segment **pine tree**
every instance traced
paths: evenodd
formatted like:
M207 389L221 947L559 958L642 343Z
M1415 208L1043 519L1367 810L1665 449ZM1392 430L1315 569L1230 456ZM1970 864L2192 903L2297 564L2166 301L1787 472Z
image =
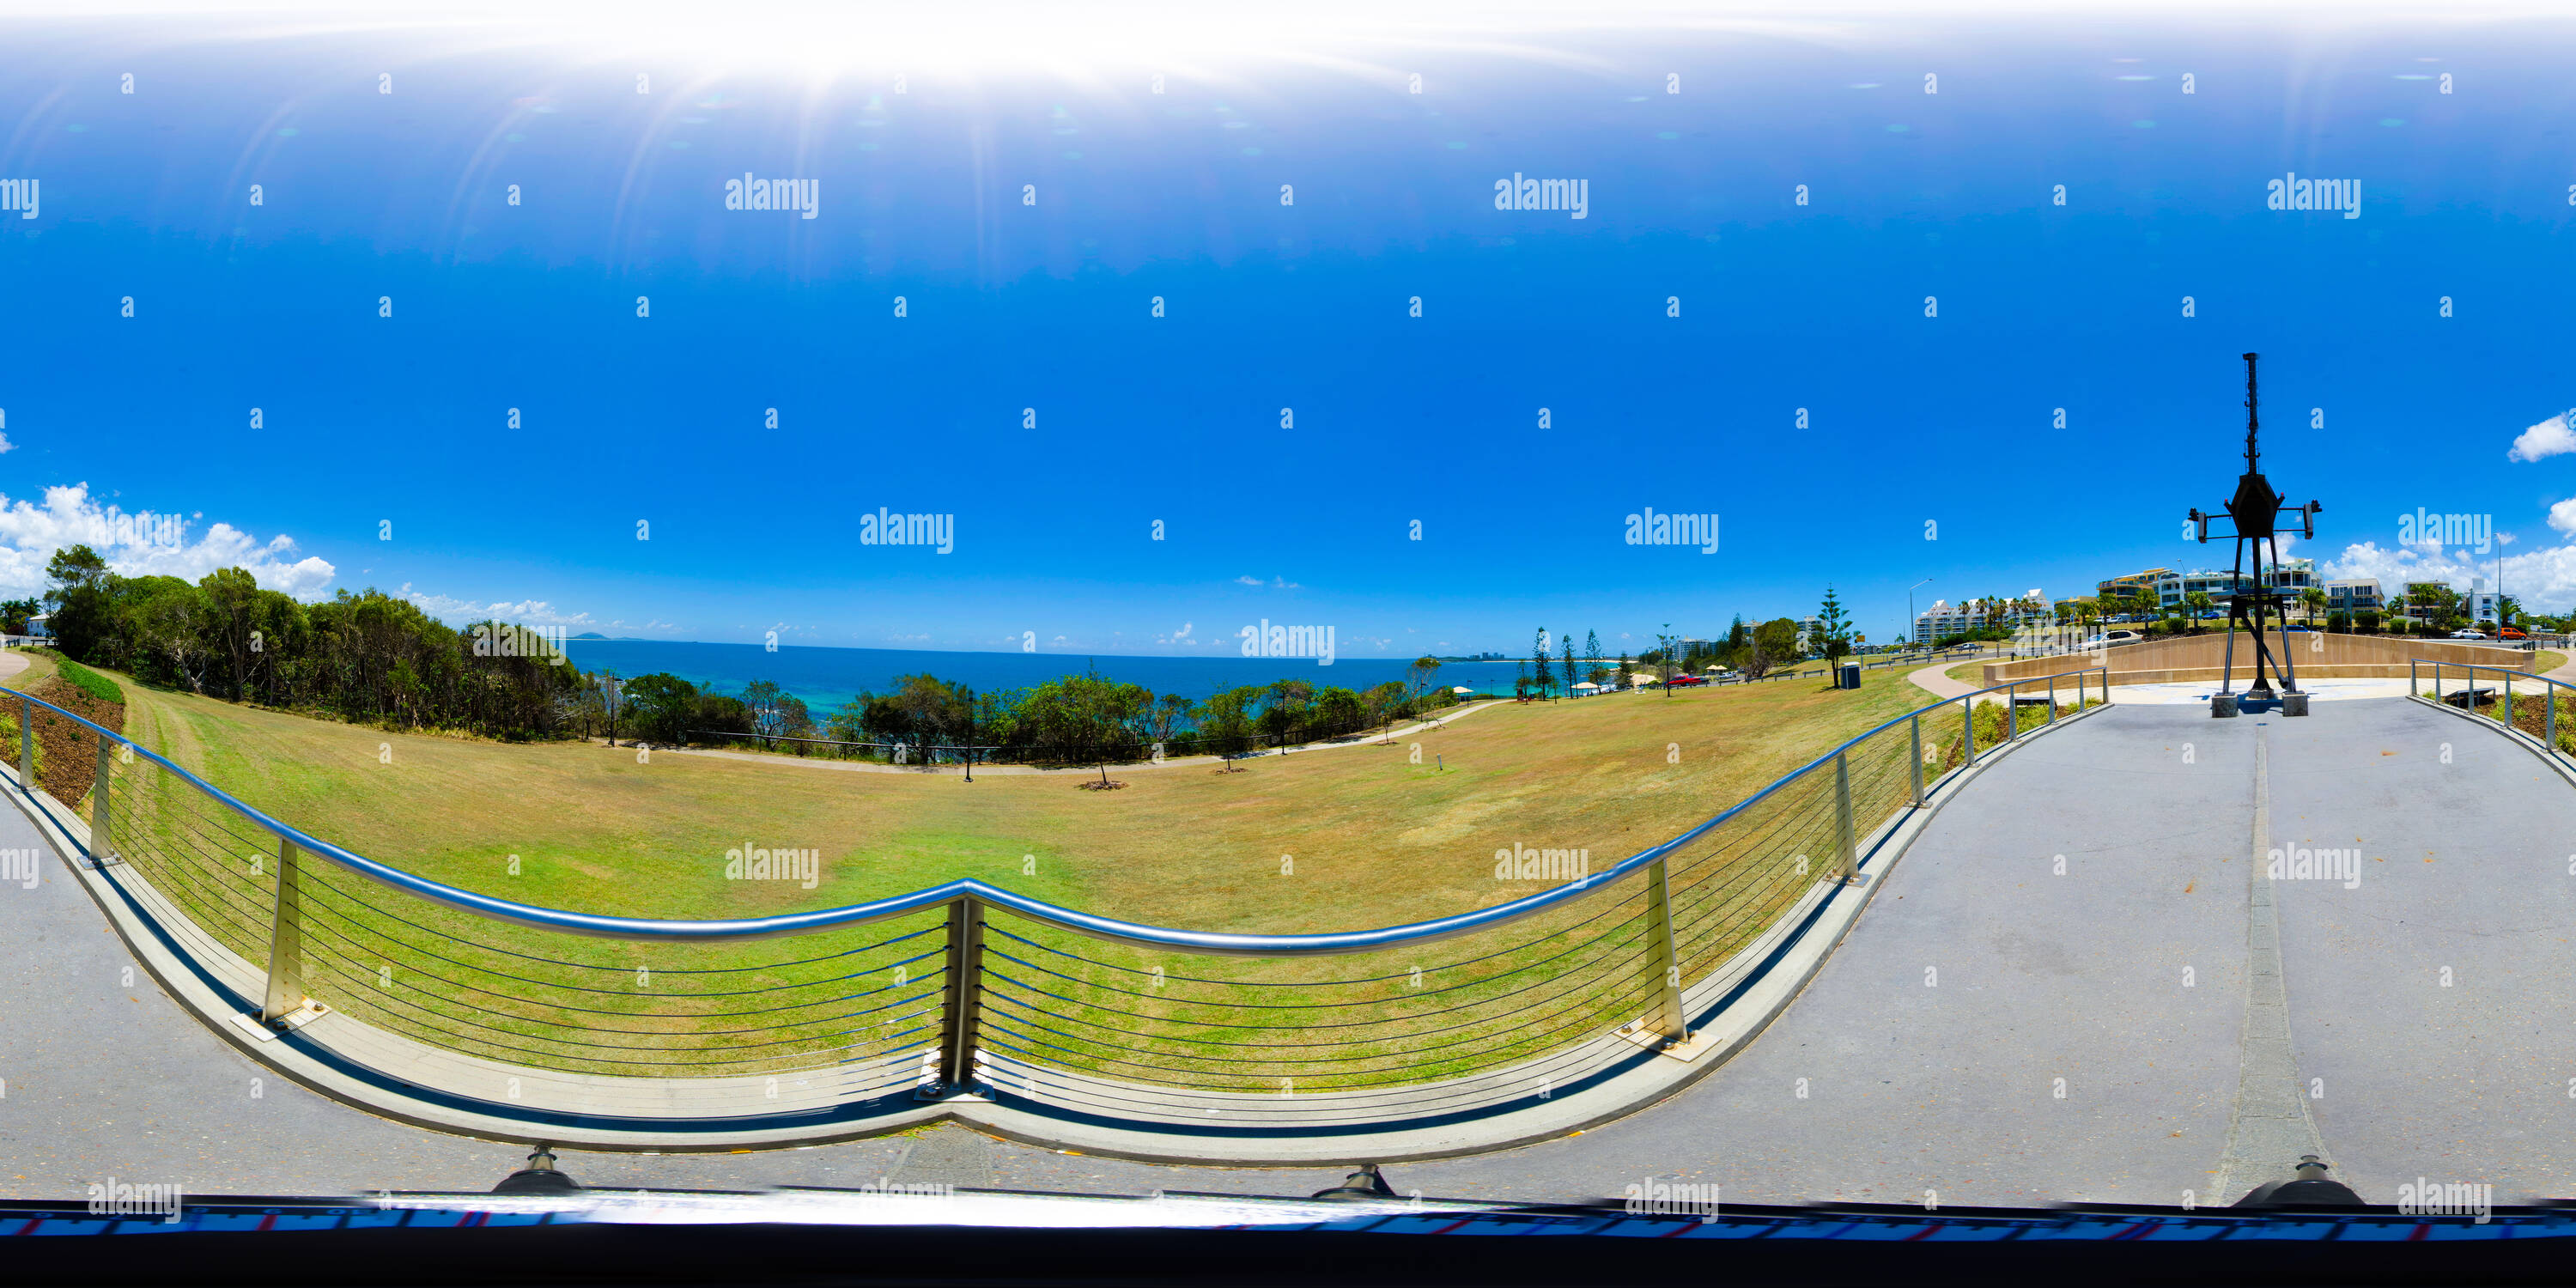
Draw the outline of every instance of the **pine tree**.
M1822 635L1822 648L1830 668L1851 650L1850 620L1840 604L1835 590L1829 585L1818 615L1818 633Z

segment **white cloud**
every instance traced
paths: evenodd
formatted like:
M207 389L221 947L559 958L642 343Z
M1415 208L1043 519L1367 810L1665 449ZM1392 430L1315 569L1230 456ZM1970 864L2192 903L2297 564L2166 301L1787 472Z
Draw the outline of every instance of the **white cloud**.
M4 454L9 451L14 449L14 444L10 442L5 433L0 433L0 454Z
M1255 587L1259 587L1264 584L1259 578L1251 576L1239 576L1234 580L1239 584Z
M2572 431L2566 414L2562 413L2529 427L2515 439L2507 455L2510 461L2537 461L2551 456L2576 452L2576 431Z
M548 601L523 600L516 603L471 601L417 591L405 582L397 594L430 615L453 626L488 620L535 626L589 627L598 624L586 613L563 614Z
M129 515L117 507L98 504L83 483L46 488L42 505L0 495L0 593L39 594L46 584L45 566L57 550L86 543L101 554L115 572L127 576L170 575L194 582L220 568L238 566L250 572L260 586L307 600L319 598L337 576L334 566L318 557L295 558L297 544L283 533L265 542L220 521L196 535L187 519L150 512Z
M2550 527L2565 535L2576 536L2576 498L2570 498L2551 505L2547 520Z
M2322 576L2331 579L2370 577L2377 579L2385 595L2403 594L2405 583L2439 581L2465 592L2476 577L2491 591L2497 583L2499 561L2435 544L2381 548L2374 541L2347 546L2341 556L2320 562ZM2531 611L2558 611L2576 600L2576 543L2507 556L2501 560L2502 586L2506 592ZM2563 502L2552 510L2551 526L2576 525L2576 502Z

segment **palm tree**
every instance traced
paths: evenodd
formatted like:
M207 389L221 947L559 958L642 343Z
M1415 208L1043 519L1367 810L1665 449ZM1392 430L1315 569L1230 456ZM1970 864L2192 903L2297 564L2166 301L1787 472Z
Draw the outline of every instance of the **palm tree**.
M2213 598L2205 592L2195 591L2184 595L2184 603L2195 622L2206 617L2215 606Z
M2328 600L2325 594L2321 589L2311 587L2301 591L2301 604L2306 608L2309 621L2313 625L2319 613Z

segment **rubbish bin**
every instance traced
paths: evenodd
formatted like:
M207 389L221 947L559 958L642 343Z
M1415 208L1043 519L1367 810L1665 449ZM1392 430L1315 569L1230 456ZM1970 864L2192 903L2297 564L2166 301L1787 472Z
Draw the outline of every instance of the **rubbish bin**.
M1838 688L1857 690L1861 685L1861 665L1847 662L1840 667L1838 682Z

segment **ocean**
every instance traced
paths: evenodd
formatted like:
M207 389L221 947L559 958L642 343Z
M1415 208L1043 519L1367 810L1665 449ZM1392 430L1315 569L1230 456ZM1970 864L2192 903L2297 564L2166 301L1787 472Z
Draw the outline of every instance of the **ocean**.
M1202 700L1222 690L1292 678L1358 690L1407 677L1410 659L1344 657L1324 667L1311 660L1115 655L1085 656L999 652L927 651L781 646L774 652L755 644L575 639L565 645L572 662L587 673L612 668L623 678L666 671L703 688L735 694L755 679L775 682L819 715L838 708L862 690L889 691L898 676L923 672L985 692L1021 688L1091 668L1110 679ZM1518 662L1446 662L1437 674L1437 684L1470 687L1482 693L1511 693Z

